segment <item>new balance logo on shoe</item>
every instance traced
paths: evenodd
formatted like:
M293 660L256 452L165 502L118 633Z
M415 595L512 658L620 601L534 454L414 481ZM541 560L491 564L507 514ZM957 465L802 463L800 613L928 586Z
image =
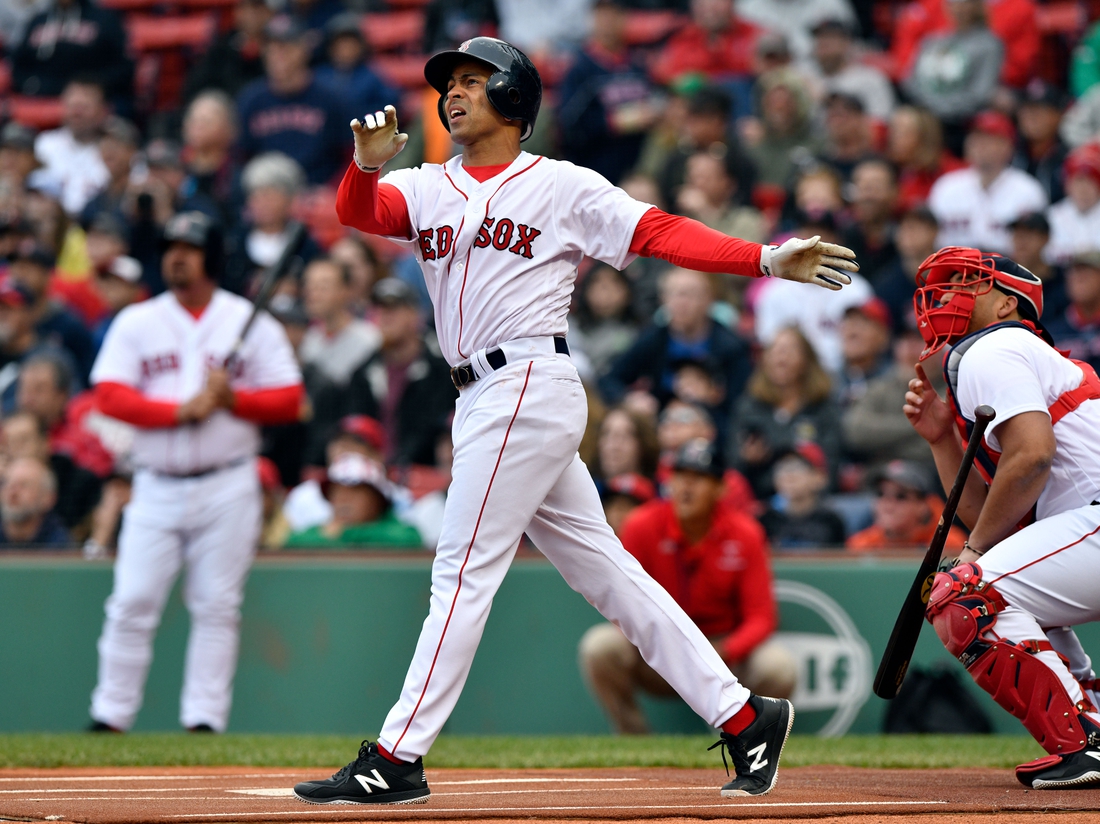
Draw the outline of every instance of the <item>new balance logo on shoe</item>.
M355 780L360 784L367 793L372 793L371 785L379 789L385 790L389 790L390 786L376 769L372 769L373 778L366 775L358 774L354 776Z
M747 751L747 755L754 759L749 766L750 771L756 771L768 766L768 760L762 757L766 749L767 743L761 743L760 745Z
M1090 751L1086 751L1086 755L1100 761L1100 752Z

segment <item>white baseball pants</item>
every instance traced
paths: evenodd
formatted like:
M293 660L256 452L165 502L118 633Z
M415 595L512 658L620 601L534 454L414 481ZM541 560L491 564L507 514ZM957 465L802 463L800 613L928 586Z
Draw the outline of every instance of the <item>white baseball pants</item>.
M387 717L378 742L398 757L410 761L426 754L455 706L465 682L495 594L525 531L571 586L625 633L646 660L706 722L719 727L744 705L750 694L736 679L703 634L663 588L654 582L608 527L593 480L576 452L587 422L587 401L575 368L566 356L541 356L531 360L514 360L504 345L510 363L465 388L459 397L453 429L454 463L440 538L433 567L430 607L399 699Z
M127 507L114 570L114 588L105 605L106 619L98 645L99 660L98 681L91 700L91 718L121 729L130 729L142 703L145 683L152 656L153 640L171 588L182 566L186 568L182 594L191 622L186 655L179 721L184 728L206 723L219 732L227 728L238 649L240 614L243 591L258 540L261 520L261 493L253 460L243 464L196 478L175 478L146 471L135 473L132 498Z

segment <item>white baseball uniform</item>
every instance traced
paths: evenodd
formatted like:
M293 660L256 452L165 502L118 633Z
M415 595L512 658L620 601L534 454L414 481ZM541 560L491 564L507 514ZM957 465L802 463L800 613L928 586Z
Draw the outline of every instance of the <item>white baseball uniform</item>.
M1100 242L1100 202L1085 212L1081 212L1070 198L1066 198L1048 208L1047 215L1050 226L1050 239L1043 251L1044 258L1049 262L1056 265L1068 265L1076 253L1095 250Z
M392 172L382 182L396 187L407 207L412 239L393 238L414 248L434 304L437 334L444 355L453 366L469 364L478 379L461 390L453 426L454 467L433 569L430 608L398 702L388 715L378 741L397 757L411 762L427 752L456 704L471 665L494 597L525 531L571 586L623 631L645 658L707 722L719 727L744 705L749 695L687 615L622 546L606 522L593 481L576 452L588 418L585 393L574 366L554 338L566 336L569 304L578 262L587 254L620 269L636 257L629 250L638 222L651 206L635 201L591 170L523 152L507 168L481 183L465 170L460 159ZM498 347L508 359L495 371L487 356ZM352 167L348 175L366 175Z
M1049 639L1058 651L1068 654L1073 675L1079 679L1091 679L1091 663L1070 632L1068 643L1063 628L1100 619L1100 504L1100 442L1100 400L1087 400L1053 425L1056 449L1048 481L1037 501L1035 522L995 545L978 560L983 580L994 585L1010 605L996 617L995 633L1012 642ZM1027 329L1014 325L976 334L955 344L951 357L956 358L958 407L971 422L975 407L986 403L996 409L997 417L985 440L993 450L1000 450L996 428L1017 415L1029 412L1046 412L1062 394L1081 385L1082 370ZM1056 674L1074 702L1081 701L1081 688L1054 651L1045 650L1034 655Z
M204 423L166 428L138 428L133 447L134 475L132 499L126 508L104 627L98 644L99 674L91 705L91 718L123 730L131 726L141 705L155 631L176 575L186 565L183 595L191 620L179 719L184 727L206 724L221 732L227 726L238 647L239 609L260 529L261 495L255 461L261 439L257 425L218 408ZM221 366L253 308L248 300L218 289L198 320L169 293L124 309L110 327L92 371L92 383L131 386L149 400L179 404L202 390L208 369ZM231 370L230 385L235 391L272 389L299 385L302 379L283 328L268 314L261 314L253 325Z
M1046 193L1034 177L1016 168L1008 167L986 188L982 187L977 171L972 168L961 169L945 174L934 183L929 195L928 206L940 223L937 246L972 246L988 251L1007 253L1011 248L1011 240L1007 225L1023 214L1043 211L1048 205Z

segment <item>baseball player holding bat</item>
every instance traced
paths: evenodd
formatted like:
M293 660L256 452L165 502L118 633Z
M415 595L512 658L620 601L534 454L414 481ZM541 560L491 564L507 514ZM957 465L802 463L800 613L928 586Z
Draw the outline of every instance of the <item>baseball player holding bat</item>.
M433 569L430 608L401 693L375 743L364 742L357 758L329 779L297 784L296 797L311 803L408 803L426 801L429 794L422 761L458 700L496 592L525 531L570 584L619 627L647 661L707 722L721 729L737 773L721 792L727 796L764 794L775 785L779 757L793 718L790 702L756 697L736 681L713 647L671 597L646 574L607 526L594 483L576 452L588 418L585 394L566 347L567 317L578 262L587 254L621 269L638 255L658 256L683 267L755 277L776 276L839 290L856 268L851 251L816 239L794 239L775 249L732 238L634 200L594 172L520 150L533 129L542 94L539 73L523 53L501 40L481 36L428 60L425 78L439 93L438 115L463 153L446 163L392 172L379 182L379 171L405 144L392 106L352 123L356 156L339 189L337 211L344 224L403 243L416 253L434 304L436 332L460 393L453 428L453 474Z
M164 229L163 275L169 292L123 310L111 325L91 373L97 402L103 413L138 426L133 448L134 475L132 498L126 509L103 631L98 643L99 671L91 705L92 730L130 729L141 705L155 631L174 580L185 566L183 597L191 619L181 699L180 724L194 731L224 731L228 722L238 646L239 608L261 525L261 494L255 461L260 442L259 425L296 420L303 390L297 364L282 327L266 313L257 314L246 338L237 339L255 311L251 302L216 287L223 257L221 233L206 215L187 211L170 218Z
M1043 305L1041 280L1008 258L965 247L947 247L929 257L920 267L914 308L926 345L922 361L946 346L943 364L949 394L946 400L937 396L920 364L906 396L905 412L914 428L930 443L942 482L949 486L962 457L962 444L981 404L997 410L959 500L958 515L972 532L960 558L945 561L933 581L926 614L946 648L965 665L977 684L1016 718L1050 755L1015 768L1019 782L1036 789L1100 786L1100 715L1097 711L1096 675L1071 626L1100 619L1100 593L1095 576L1100 548L1100 380L1091 367L1055 349L1040 322Z

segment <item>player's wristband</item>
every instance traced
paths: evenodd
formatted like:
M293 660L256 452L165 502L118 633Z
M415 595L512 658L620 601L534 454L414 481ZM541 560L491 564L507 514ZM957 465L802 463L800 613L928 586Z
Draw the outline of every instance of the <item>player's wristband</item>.
M369 167L364 165L358 160L357 156L353 155L353 159L357 167L362 171L369 174L378 172L382 167L381 165L374 167Z
M968 538L964 543L963 547L963 551L970 551L980 556L985 554L985 550L980 551L970 546Z
M760 265L759 265L763 276L769 278L773 276L772 257L773 251L778 248L777 246L765 244L761 247Z

